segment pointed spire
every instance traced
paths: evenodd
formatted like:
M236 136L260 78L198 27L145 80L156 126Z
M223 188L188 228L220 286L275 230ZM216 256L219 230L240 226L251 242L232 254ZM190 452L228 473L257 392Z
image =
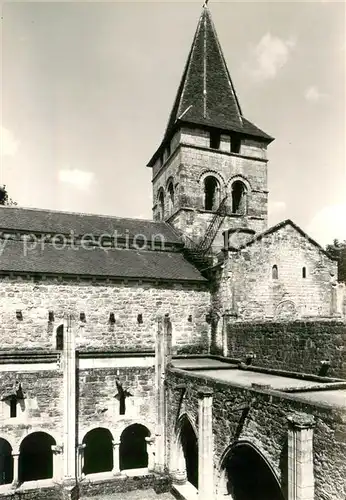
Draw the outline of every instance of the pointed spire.
M237 132L265 139L271 142L272 138L243 117L240 105L233 85L207 4L208 0L204 4L190 51L167 126L163 142L170 134L179 121Z

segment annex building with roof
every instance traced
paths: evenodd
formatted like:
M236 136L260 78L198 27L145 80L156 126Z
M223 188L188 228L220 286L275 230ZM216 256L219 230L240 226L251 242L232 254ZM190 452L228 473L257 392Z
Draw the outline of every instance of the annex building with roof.
M152 221L16 207L0 207L0 388L0 499L47 500L59 499L116 498L130 490L161 492L170 491L178 498L205 500L227 498L231 500L344 500L346 496L346 369L345 346L346 337L344 285L337 282L337 261L290 219L268 229L268 148L274 139L244 117L219 42L209 9L204 5L163 139L147 165L152 169L153 213Z

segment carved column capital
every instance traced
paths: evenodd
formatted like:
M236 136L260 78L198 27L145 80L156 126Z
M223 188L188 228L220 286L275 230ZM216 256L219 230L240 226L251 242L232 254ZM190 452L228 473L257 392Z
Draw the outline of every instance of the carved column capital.
M289 427L292 429L300 430L301 429L313 429L315 426L315 420L313 416L308 414L301 413L295 412L297 413L292 413L288 415L287 414L287 419Z

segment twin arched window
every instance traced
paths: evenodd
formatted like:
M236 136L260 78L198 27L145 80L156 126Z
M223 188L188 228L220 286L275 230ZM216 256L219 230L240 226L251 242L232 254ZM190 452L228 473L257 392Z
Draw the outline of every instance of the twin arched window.
M170 180L167 187L167 213L166 215L165 207L165 193L163 188L160 189L158 195L158 201L159 219L163 220L165 216L168 214L168 215L172 214L174 206L174 201L175 201L173 180Z

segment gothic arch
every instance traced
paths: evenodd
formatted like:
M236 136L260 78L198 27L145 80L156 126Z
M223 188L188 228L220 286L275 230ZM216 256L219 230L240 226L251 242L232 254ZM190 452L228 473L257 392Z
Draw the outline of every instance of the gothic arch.
M189 481L194 486L198 489L198 434L192 419L185 411L179 418L176 423L174 438L172 442L172 446L170 452L170 466L176 481L185 480Z
M241 500L245 499L250 500L284 500L284 498L279 479L274 469L269 461L257 446L246 440L241 440L228 446L223 453L220 460L218 470L218 483L217 487L218 493L230 498L232 500Z

